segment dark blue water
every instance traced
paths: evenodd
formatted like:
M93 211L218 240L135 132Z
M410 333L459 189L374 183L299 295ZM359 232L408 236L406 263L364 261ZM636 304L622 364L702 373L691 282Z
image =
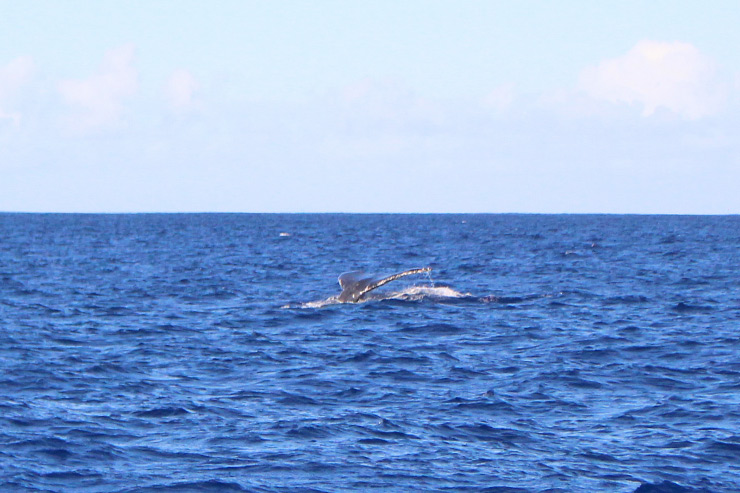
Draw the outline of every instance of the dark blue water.
M137 491L605 491L732 492L740 488L740 217L439 215L44 215L0 214L0 491L132 492ZM331 304L340 272L359 268L381 274L430 265L433 277L416 276L390 283L360 304Z

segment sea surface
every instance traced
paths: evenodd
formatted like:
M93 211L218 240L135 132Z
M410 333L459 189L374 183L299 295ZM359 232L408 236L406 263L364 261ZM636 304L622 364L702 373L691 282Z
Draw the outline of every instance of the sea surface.
M225 214L78 215L0 214L0 491L89 492L227 492L444 491L535 492L740 492L740 216ZM405 277L373 291L359 304L338 304L338 274L355 269L381 275L428 266L432 273Z

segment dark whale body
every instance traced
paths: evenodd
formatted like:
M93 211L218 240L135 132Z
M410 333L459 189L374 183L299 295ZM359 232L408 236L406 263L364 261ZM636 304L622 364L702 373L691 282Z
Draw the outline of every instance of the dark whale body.
M339 276L338 280L342 290L337 299L343 303L357 303L369 292L390 282L403 277L414 274L430 272L431 267L426 267L415 269L407 270L384 278L378 279L372 276L368 277L363 271L354 271L345 273Z

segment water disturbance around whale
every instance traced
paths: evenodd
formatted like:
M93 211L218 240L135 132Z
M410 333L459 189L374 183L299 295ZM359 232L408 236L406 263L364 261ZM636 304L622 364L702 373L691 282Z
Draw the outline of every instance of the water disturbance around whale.
M412 269L398 273L379 279L374 276L368 276L362 271L354 271L341 274L338 279L342 292L338 295L337 300L343 303L357 303L369 292L397 279L415 274L428 273L432 270L429 266L424 268Z

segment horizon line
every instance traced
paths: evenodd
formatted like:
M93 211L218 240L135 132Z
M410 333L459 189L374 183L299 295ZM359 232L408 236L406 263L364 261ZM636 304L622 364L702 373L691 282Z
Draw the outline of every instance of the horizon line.
M182 215L211 214L236 215L240 214L249 215L580 215L585 216L589 215L610 216L738 216L740 213L735 212L721 213L668 212L510 212L414 212L380 211L350 212L346 211L0 211L2 215L23 214L30 215L34 214L41 215Z

